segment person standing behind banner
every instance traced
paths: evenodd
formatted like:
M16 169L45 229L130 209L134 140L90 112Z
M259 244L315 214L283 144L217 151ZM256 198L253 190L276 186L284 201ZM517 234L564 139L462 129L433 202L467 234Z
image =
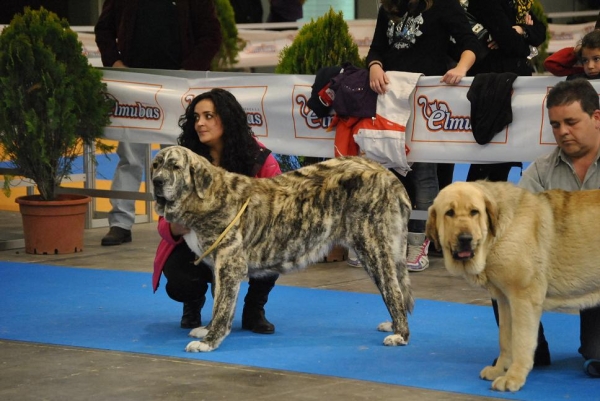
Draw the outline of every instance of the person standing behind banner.
M247 121L247 115L235 97L225 89L215 88L194 98L179 121L179 125L182 131L177 143L204 157L214 165L219 166L228 171L258 178L269 178L281 174L279 164L269 150L257 141ZM158 223L158 231L161 238L156 254L153 277L153 290L157 290L161 274L167 279L166 290L169 297L184 304L180 327L185 328L194 328L201 326L201 309L205 302L208 283L212 281L213 274L211 268L202 261L197 267L194 263L197 257L181 237L191 231L188 227L168 222L161 216ZM266 319L264 307L279 275L273 274L250 279L242 316L242 328L260 334L273 334L276 328Z
M219 50L222 39L221 29L213 0L105 0L102 10L94 30L103 65L107 67L205 71L210 69L212 60ZM146 162L147 144L120 142L117 148L119 159L110 190L117 191L139 191ZM110 230L102 239L101 244L105 246L118 245L132 241L131 230L135 220L135 200L111 199L112 208L108 216Z
M266 22L274 23L275 22L295 22L303 17L303 5L306 0L270 0L270 11Z
M261 0L230 0L230 3L234 11L235 20L236 24L258 23L262 23L263 17L263 9Z
M381 95L386 94L386 86L389 82L385 71L401 71L419 73L429 76L441 76L440 82L452 85L458 84L476 60L476 55L483 50L470 26L465 13L458 0L383 0L379 9L375 30L367 59L371 89ZM436 163L415 162L406 177L398 176L409 190L409 195L416 210L427 210L439 192ZM428 252L429 242L424 235L425 221L412 219L409 223L408 254L408 271L421 271L429 266ZM450 36L457 42L460 58L455 68L447 69L447 56L449 52Z
M542 44L546 39L546 26L530 12L534 0L469 0L467 10L483 27L487 29L492 39L488 46L488 51L484 58L478 59L467 75L472 76L481 73L504 73L511 72L521 76L531 76L534 71L529 58L533 49ZM487 164L471 164L466 181L482 180L486 179L492 181L507 181L510 170L514 166L522 166L521 162L514 162Z

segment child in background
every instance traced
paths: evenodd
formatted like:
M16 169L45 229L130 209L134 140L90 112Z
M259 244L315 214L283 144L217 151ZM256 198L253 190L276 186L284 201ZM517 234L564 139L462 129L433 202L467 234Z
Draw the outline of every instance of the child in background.
M579 49L579 45L575 48L571 47L564 48L547 57L544 63L544 68L549 72L556 76L570 76L576 74L583 74L583 69L579 62L577 53ZM595 25L595 30L600 30L600 12Z
M578 60L583 69L583 72L571 74L567 77L567 81L578 78L585 78L589 80L592 80L600 78L600 29L596 29L583 37L580 44L575 52Z

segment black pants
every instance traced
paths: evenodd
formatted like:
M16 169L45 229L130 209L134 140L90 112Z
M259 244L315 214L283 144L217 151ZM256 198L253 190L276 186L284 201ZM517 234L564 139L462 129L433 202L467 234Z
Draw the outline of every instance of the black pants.
M507 182L510 171L512 167L518 167L522 168L523 166L521 162L505 162L507 163L485 164L471 164L468 172L467 179L468 182L479 180L486 180L494 182Z
M437 163L437 170L439 189L441 190L445 187L449 185L453 182L453 176L454 172L455 164L451 163Z
M167 295L172 299L179 302L192 302L200 300L206 294L208 287L208 283L212 283L213 275L211 268L205 264L194 265L194 261L196 256L184 242L175 248L165 263L163 273L167 281L165 288Z
M180 243L173 251L167 260L163 269L163 273L167 281L165 288L167 295L173 300L186 303L201 300L205 295L208 289L208 284L213 282L213 274L211 268L207 265L203 263L196 265L194 263L196 256L185 243ZM261 304L262 307L267 301L268 295L278 278L278 274L271 275L254 278L249 278L249 288L245 303Z

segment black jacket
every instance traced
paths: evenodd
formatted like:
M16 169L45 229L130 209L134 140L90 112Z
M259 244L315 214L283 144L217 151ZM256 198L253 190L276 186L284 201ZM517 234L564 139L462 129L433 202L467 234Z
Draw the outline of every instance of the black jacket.
M485 58L478 60L468 73L473 76L478 73L497 72L512 72L522 76L528 76L532 74L533 70L527 58L530 53L529 45L537 47L546 40L546 26L531 13L534 25L520 25L525 31L527 35L520 35L513 27L516 23L517 13L511 0L470 0L468 10L489 32L500 48L489 51Z
M419 12L416 16L400 19L399 23L393 24L382 6L379 10L375 30L369 52L367 56L367 64L376 59L382 63L385 71L400 71L418 73L430 76L442 76L448 71L447 64L451 36L455 39L460 53L465 50L470 50L477 54L481 51L481 46L472 31L466 16L458 0L434 1L429 10L423 10L423 1ZM402 17L405 13L407 1L401 1L405 8L400 11ZM404 36L408 39L405 43L401 43ZM409 35L402 35L401 32L407 32Z
M205 71L210 69L212 60L219 50L222 39L220 23L217 17L214 0L175 0L179 20L183 57L181 69L190 70L198 70ZM118 60L123 61L126 65L130 64L131 49L135 46L133 39L135 24L135 18L139 5L139 0L105 0L102 11L94 30L96 40L104 66L111 66Z

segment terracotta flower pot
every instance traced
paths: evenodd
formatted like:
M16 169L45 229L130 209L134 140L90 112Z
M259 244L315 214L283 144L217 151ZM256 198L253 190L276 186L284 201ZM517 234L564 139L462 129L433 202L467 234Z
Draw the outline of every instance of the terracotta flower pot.
M26 254L63 254L81 252L83 248L83 237L85 225L85 215L91 198L89 196L65 194L60 194L57 200L51 201L41 200L39 195L24 196L16 198L22 216L25 247Z

